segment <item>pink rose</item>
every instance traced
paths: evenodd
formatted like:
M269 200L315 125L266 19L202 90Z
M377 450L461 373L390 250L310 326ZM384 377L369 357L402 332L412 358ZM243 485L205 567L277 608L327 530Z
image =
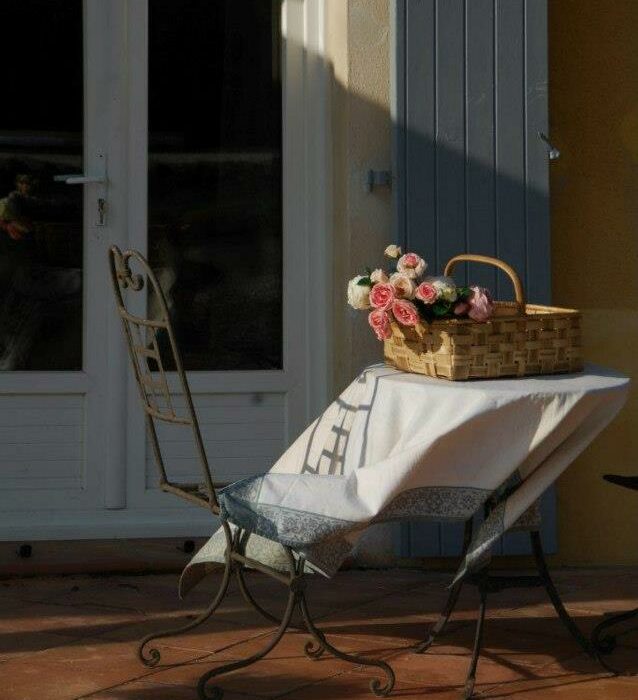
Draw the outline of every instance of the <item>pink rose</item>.
M412 302L402 299L398 299L393 302L392 307L392 312L397 321L403 325L408 326L415 326L419 321L419 316L417 308Z
M479 322L484 322L489 320L493 314L494 306L490 292L484 288L475 286L471 288L473 293L467 300L469 307L468 316L473 320Z
M374 307L385 311L389 309L395 299L395 290L392 284L388 283L378 283L373 286L370 292L369 298L370 304Z
M397 271L406 275L412 279L419 277L425 272L427 265L421 257L414 253L407 253L400 257L397 263Z
M388 313L381 309L376 309L369 313L368 320L369 324L373 330L378 340L388 340L392 335L390 324L390 318Z
M416 297L422 301L427 304L433 304L437 300L438 296L438 291L434 285L428 282L423 282L417 287L416 292Z
M455 305L454 310L454 314L458 316L466 315L471 307L467 302L461 301Z

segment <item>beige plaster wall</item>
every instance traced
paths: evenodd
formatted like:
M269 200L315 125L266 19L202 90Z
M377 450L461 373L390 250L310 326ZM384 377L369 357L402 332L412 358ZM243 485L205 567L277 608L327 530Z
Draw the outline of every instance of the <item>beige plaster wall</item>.
M381 359L382 348L368 329L366 316L349 309L344 301L347 281L367 265L374 266L382 261L382 251L391 240L391 195L388 189L377 189L372 193L366 193L363 186L365 173L369 168L389 170L391 165L391 125L389 113L389 59L390 55L389 0L326 0L327 52L332 71L330 96L332 118L334 293L334 390L338 391L349 383L355 373L365 365Z
M368 169L389 170L391 166L391 124L389 111L390 41L388 0L325 0L327 34L326 47L332 77L330 89L332 124L332 139L334 287L334 394L342 390L365 365L382 360L382 348L368 328L366 314L355 312L346 305L346 282L367 265L373 267L381 263L383 250L391 240L391 192L387 189L376 189L372 194L364 190L364 177ZM380 525L369 529L360 542L355 554L358 564L385 565L395 562L396 525Z

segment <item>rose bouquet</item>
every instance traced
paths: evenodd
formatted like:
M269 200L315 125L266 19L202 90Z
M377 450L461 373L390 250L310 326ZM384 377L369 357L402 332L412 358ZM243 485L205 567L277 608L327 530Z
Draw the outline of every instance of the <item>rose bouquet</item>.
M486 322L492 317L494 306L491 294L487 289L476 286L458 286L450 276L424 277L428 264L416 253L402 254L401 248L391 244L384 252L386 257L396 261L396 269L386 271L382 269L366 270L366 274L354 277L348 284L348 302L354 309L369 310L369 324L379 340L388 340L392 337L391 324L393 320L402 326L413 327L436 320L455 318L468 318L478 322Z

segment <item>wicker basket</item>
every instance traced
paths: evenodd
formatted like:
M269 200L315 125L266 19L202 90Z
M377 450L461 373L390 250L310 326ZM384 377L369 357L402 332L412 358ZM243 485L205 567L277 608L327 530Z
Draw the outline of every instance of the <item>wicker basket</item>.
M514 285L516 302L495 302L494 316L488 322L478 323L469 319L448 319L420 325L414 328L400 325L392 321L392 338L384 342L384 360L402 370L453 380L482 379L517 376L574 372L582 370L580 314L577 310L526 304L522 285L516 272L506 263L491 257L467 254L454 257L446 265L444 275L450 275L458 262L469 261L494 265L507 273Z

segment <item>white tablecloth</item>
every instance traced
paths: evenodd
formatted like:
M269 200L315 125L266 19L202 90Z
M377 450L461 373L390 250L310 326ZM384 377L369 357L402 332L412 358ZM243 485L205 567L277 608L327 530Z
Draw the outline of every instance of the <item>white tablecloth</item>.
M291 547L318 571L330 577L353 548L364 529L372 523L399 520L463 521L475 514L490 496L498 504L477 532L458 576L483 564L493 543L518 519L616 415L626 399L629 380L616 372L590 365L580 374L479 381L453 382L402 372L384 364L367 368L314 423L288 449L267 474L241 480L219 492L222 514L227 520L260 536L250 538L247 554L278 567L282 543ZM223 560L224 540L218 531L189 564L182 577L182 591L187 590L203 576L212 563Z

